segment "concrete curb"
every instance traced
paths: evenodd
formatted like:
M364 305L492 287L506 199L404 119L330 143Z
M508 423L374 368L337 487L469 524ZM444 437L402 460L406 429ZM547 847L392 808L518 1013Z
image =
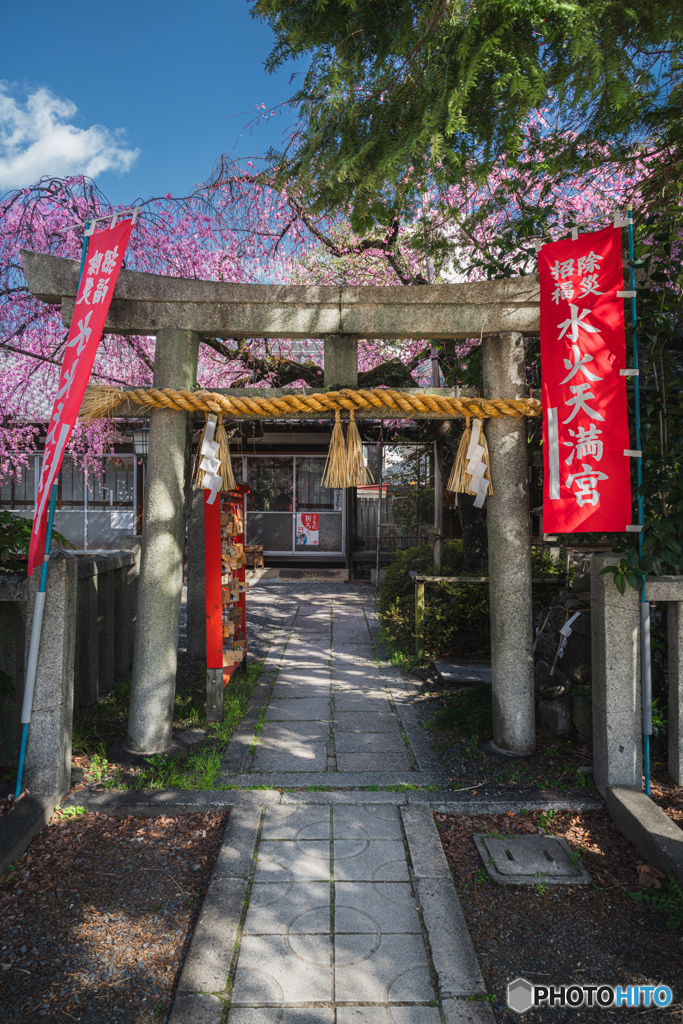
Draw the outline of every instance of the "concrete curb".
M416 805L400 808L411 860L414 883L422 911L433 963L438 979L439 997L447 1002L459 997L486 995L486 988L469 932L455 889L441 841L430 808ZM453 1022L469 1020L467 1016L457 1017L456 1010L460 1004L454 1004L449 1008ZM472 1021L477 1019L467 1005ZM488 1019L480 1016L481 1021Z
M637 847L648 863L664 871L672 871L683 884L683 832L665 812L646 795L643 791L624 786L616 786L607 788L607 808L612 819L625 837Z
M477 816L503 813L508 810L518 813L522 810L599 810L604 806L601 800L590 797L569 798L549 796L539 791L531 792L521 797L500 793L489 799L451 798L448 791L419 792L365 791L358 790L309 792L305 791L283 792L277 789L228 789L208 791L172 790L162 792L148 791L73 791L64 802L64 806L83 806L89 811L114 815L151 816L165 814L187 814L225 811L237 806L250 805L262 806L274 804L343 805L389 804L396 806L428 806L432 812ZM0 837L2 833L2 821L0 821Z
M182 970L169 1024L220 1024L225 1003L218 996L225 995L245 904L245 899L255 863L254 855L262 817L262 809L242 806L231 812L209 885Z
M10 812L0 820L0 874L4 873L26 850L35 836L47 825L60 799L59 797L33 796L29 794L21 798Z

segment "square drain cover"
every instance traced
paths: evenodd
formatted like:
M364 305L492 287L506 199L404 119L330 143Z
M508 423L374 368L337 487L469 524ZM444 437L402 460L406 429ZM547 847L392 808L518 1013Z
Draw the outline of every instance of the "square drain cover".
M474 841L491 879L498 884L510 885L549 884L582 885L591 883L590 876L564 839L555 836L535 835L511 836L499 839L484 835L475 835Z

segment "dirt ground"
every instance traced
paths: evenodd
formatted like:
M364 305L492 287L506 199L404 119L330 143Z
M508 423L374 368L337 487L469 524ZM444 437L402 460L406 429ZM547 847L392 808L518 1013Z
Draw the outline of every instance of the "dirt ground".
M175 817L111 817L96 813L69 815L69 809L58 812L0 884L0 1024L33 1024L37 1021L140 1024L167 1020L173 994L224 830L228 814L198 814Z
M539 812L472 817L436 814L437 824L488 990L496 997L493 1005L498 1022L532 1021L544 1024L563 1024L613 1020L629 1024L680 1020L683 989L683 932L667 930L665 914L633 899L628 893L640 891L637 867L644 859L620 834L605 812ZM564 837L592 876L593 884L586 886L500 886L490 881L471 837L492 832L514 834L543 832ZM520 976L536 983L619 984L666 984L674 988L674 1003L666 1009L585 1009L539 1008L520 1016L507 1009L506 984Z

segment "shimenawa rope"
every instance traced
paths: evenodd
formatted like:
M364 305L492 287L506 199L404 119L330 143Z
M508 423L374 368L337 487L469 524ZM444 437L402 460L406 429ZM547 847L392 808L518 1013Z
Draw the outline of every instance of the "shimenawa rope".
M140 406L140 410L155 408L192 412L210 412L242 418L257 416L273 418L300 413L375 410L385 418L412 418L415 414L428 412L442 414L444 418L465 417L488 418L541 416L541 401L533 398L514 399L454 397L436 394L411 394L391 389L349 389L305 395L289 395L273 397L240 397L199 390L142 388L120 389L110 386L91 386L86 392L80 415L81 420L92 420L112 415L120 405L127 403Z

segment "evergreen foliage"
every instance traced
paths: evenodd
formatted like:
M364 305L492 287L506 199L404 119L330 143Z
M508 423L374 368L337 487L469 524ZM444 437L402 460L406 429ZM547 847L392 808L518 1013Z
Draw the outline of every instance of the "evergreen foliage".
M558 166L574 171L594 164L601 147L610 146L611 154L634 159L633 145L647 142L651 152L666 153L683 165L683 129L679 118L683 88L683 8L666 0L637 5L608 0L276 0L256 0L251 14L271 24L276 42L265 65L272 71L301 54L310 56L310 66L293 98L300 116L300 135L281 153L270 153L281 183L294 185L312 211L336 210L351 203L353 229L360 233L406 209L427 181L452 184L476 172L483 177L500 161L514 164L523 146L525 129L533 113L543 110L551 130L538 134L548 173Z

